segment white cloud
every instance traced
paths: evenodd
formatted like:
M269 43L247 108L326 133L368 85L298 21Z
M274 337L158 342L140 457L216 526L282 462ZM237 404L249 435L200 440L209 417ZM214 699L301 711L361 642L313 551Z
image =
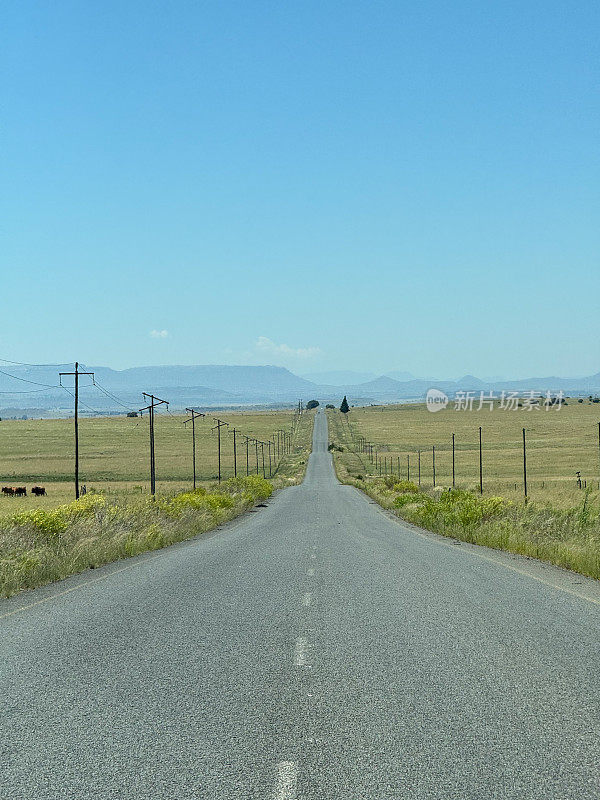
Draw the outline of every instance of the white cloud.
M150 332L150 338L164 339L168 337L169 336L169 332L165 329L161 330L157 330L155 329Z
M291 357L301 359L306 359L314 357L321 353L320 347L292 348L285 344L277 344L267 337L260 335L255 343L255 348L261 352L275 355Z

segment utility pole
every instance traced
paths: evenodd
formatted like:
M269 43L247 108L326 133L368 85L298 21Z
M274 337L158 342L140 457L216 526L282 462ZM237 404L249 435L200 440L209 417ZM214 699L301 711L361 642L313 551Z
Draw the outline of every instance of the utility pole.
M261 441L260 443L261 445L262 462L262 466L263 478L266 478L265 467L264 446L265 443Z
M75 497L79 500L79 447L78 424L78 408L79 386L79 375L91 375L95 385L94 372L83 372L79 370L79 363L75 361L75 368L74 372L63 372L59 373L59 383L62 387L62 376L74 376L74 424L75 446Z
M184 425L191 421L192 423L192 439L193 447L192 445L193 465L193 485L194 491L196 488L196 451L195 428L195 418L200 417L205 417L206 415L191 408L184 409L191 414L190 419L184 421Z
M479 430L479 462L480 484L480 494L483 494L483 477L482 454L482 429L480 425Z
M269 477L272 477L272 470L271 449L272 443L270 439L267 443L268 447L269 470Z
M522 429L523 445L523 468L524 490L524 501L526 505L528 501L527 479L526 458L526 433L525 428Z
M237 477L237 461L236 438L236 434L237 430L235 427L229 432L233 434L233 444L234 466L234 477Z
M258 444L259 444L258 440L254 439L253 440L253 441L255 445L256 465L256 474L260 473L259 472L259 468L258 449Z
M249 474L249 442L252 438L248 436L243 434L242 435L245 440L246 444L246 476L250 475Z
M149 413L150 433L150 468L151 490L151 495L155 497L155 457L154 434L154 411L155 407L165 404L168 409L168 401L162 400L151 394L143 392L143 396L147 399L151 399L149 405L139 410L141 412L147 409Z
M218 482L221 483L221 435L220 433L221 427L229 425L228 423L221 420L217 418L212 419L218 424L211 430L217 430L218 434Z
M455 486L455 435L453 432L452 437L452 481L453 489Z
M433 486L435 489L436 483L436 478L435 457L435 445L433 445L432 448L432 454L433 474Z

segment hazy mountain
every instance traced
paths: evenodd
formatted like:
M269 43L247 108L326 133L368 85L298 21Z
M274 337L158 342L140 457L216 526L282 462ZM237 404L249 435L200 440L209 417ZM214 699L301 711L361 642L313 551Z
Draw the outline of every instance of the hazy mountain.
M136 409L145 404L141 392L150 392L170 402L175 409L191 406L269 404L274 402L294 403L301 398L308 400L315 392L317 386L281 367L209 365L195 366L153 366L116 370L101 366L86 365L85 370L94 373L98 386L94 386L90 377L82 376L80 380L80 394L83 412L86 408L100 411ZM0 370L0 405L5 408L31 407L35 400L35 406L60 412L72 408L73 400L71 395L59 386L58 372L73 372L74 365L70 364L61 366L13 366ZM73 386L73 377L65 377L62 384L70 390Z
M416 379L416 376L409 372L396 370L385 372L385 376L393 379L397 381L404 382Z
M577 378L548 377L513 380L485 381L468 374L456 381L415 378L401 381L384 374L372 379L369 372L335 371L311 374L319 383L296 375L284 368L272 366L236 366L216 365L136 367L122 370L87 365L86 369L95 373L98 386L93 386L90 378L82 376L80 384L81 413L94 410L104 413L139 409L144 403L142 391L150 392L170 402L173 409L180 410L187 406L206 407L228 407L250 405L292 405L301 398L305 401L313 398L338 405L345 393L350 403L387 403L410 400L423 400L428 388L438 388L453 397L457 391L509 391L545 393L562 391L566 394L600 394L600 374ZM59 366L0 366L0 416L19 416L19 410L30 415L34 408L36 416L58 416L71 413L73 406L73 395L58 386L58 371L72 372L73 364ZM70 391L73 386L73 377L66 377L62 382ZM332 384L345 378L354 382ZM365 381L356 381L366 375L369 379Z
M486 385L486 383L480 379L472 375L468 374L458 379L455 383L464 389L483 389Z
M321 386L339 386L354 385L369 381L377 377L376 373L366 372L358 372L346 370L327 371L305 374L301 377L305 379Z

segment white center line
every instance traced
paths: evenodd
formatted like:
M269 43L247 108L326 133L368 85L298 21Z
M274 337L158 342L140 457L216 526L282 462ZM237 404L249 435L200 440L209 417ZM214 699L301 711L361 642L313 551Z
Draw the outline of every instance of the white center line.
M275 800L296 800L297 796L298 762L284 761L278 764L277 768L278 772L277 781L277 787L275 795Z
M314 568L309 568L307 572L307 575L310 576L314 576L315 572Z
M306 666L306 658L308 646L308 640L304 637L298 637L295 647L294 656L294 662L295 666Z
M305 606L310 606L312 601L312 593L308 592L309 593L305 593L302 599L302 605Z

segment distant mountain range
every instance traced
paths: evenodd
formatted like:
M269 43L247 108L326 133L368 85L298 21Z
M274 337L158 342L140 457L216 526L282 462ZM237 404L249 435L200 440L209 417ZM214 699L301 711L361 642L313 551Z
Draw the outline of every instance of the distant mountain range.
M584 395L600 393L600 373L582 378L545 377L516 380L483 380L469 374L455 381L415 378L409 373L397 371L377 377L372 373L341 371L312 373L313 380L298 376L283 367L263 366L200 365L196 366L153 366L116 370L106 367L86 366L85 370L95 372L96 387L89 377L82 376L80 380L81 413L123 413L145 405L141 392L150 392L170 402L173 410L181 410L188 406L214 408L291 405L300 399L339 403L344 394L352 404L386 403L423 400L428 388L437 388L452 396L459 390L474 391L563 392L567 395ZM58 366L38 366L12 365L0 367L0 416L64 416L73 412L72 378L63 378L64 389L59 386L58 372L74 370L72 363Z

